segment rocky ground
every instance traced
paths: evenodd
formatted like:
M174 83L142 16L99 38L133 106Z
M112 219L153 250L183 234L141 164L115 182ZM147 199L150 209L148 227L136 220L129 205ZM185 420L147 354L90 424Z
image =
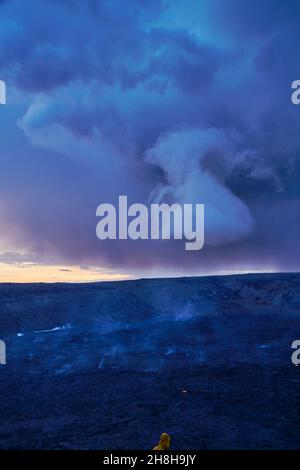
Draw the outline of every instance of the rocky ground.
M94 284L46 284L24 285L4 284L0 286L0 337L7 343L7 364L0 367L0 449L151 449L162 431L172 435L172 449L299 449L300 404L300 370L291 363L291 342L300 338L300 274L266 274L237 276L149 280Z

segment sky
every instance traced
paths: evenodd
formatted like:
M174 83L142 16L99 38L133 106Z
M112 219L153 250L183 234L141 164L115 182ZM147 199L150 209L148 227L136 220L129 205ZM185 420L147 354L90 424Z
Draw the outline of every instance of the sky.
M291 83L300 77L298 50L300 43L300 3L296 0L86 0L31 0L30 4L21 0L0 0L0 79L7 83L7 103L0 108L0 282L69 281L86 281L148 277L271 271L299 271L300 205L300 109L291 102ZM116 240L100 241L96 236L96 207L102 203L116 203L121 194L127 195L129 203L173 202L205 204L205 243L202 251L184 251L184 241Z

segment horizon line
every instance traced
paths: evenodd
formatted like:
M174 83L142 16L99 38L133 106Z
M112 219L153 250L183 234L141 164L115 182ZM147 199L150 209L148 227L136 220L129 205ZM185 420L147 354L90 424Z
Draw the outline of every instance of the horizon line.
M136 277L116 279L115 280L109 279L96 280L84 281L55 281L51 282L45 281L28 281L30 282L22 281L8 281L0 282L0 286L3 285L36 285L43 284L47 285L60 284L79 285L111 283L118 283L138 281L149 280L162 280L185 279L205 278L212 277L226 277L241 276L264 275L279 275L296 274L300 274L300 271L241 271L243 272L221 273L189 275L160 276L154 277Z

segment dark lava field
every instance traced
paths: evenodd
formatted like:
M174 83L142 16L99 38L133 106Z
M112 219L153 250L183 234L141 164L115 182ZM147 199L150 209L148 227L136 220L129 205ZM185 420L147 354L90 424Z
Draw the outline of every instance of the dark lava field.
M161 433L166 432L172 436L172 449L300 449L300 368L291 363L291 343L300 337L300 274L250 274L246 275L144 280L83 284L0 284L0 338L7 343L7 365L0 365L0 449L150 449L156 444Z

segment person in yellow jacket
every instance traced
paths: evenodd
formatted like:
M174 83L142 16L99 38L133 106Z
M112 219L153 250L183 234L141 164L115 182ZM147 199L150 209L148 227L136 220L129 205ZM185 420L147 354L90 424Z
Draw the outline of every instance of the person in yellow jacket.
M170 436L166 433L162 433L160 437L159 443L152 449L155 450L169 450L170 446L171 440Z

